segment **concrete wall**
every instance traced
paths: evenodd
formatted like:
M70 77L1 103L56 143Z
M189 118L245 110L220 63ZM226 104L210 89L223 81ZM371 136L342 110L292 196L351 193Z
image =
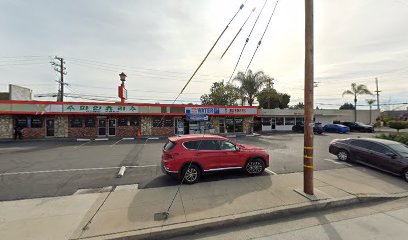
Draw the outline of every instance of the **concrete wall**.
M68 137L68 116L64 115L56 115L55 118L55 123L54 121L55 127L55 131L54 133L55 137Z

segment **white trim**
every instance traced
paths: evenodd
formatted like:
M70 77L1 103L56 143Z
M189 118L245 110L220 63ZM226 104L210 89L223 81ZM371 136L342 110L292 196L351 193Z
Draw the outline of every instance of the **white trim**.
M242 169L242 167L227 167L223 168L219 168L204 170L204 172L211 171L218 171L227 170L238 169Z

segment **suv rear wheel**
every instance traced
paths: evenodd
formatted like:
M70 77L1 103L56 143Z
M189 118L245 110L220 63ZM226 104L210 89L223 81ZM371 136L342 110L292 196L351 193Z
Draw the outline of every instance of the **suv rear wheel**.
M200 168L196 165L195 164L191 164L189 167L188 165L184 167L182 172L183 182L187 184L193 184L197 182L201 177L201 172Z
M248 161L245 166L245 171L250 175L257 175L261 174L264 170L265 168L265 164L262 159L256 158Z

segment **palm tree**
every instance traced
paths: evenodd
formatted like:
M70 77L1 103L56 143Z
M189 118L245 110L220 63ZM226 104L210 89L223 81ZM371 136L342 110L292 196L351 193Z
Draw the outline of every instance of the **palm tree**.
M259 92L264 84L268 81L271 81L271 78L267 75L265 75L263 71L258 71L254 75L250 69L246 74L242 72L238 72L233 81L237 81L240 82L240 86L241 92L242 94L241 99L245 99L247 100L249 105L252 106L255 99L255 97Z
M351 90L347 90L343 92L343 98L345 94L346 95L353 95L354 97L354 117L355 123L357 120L357 109L356 105L357 101L357 96L360 95L366 94L371 95L373 95L367 88L364 84L357 85L356 83L352 83L351 86Z
M370 112L369 110L370 118L369 118L370 120L370 125L372 122L372 104L373 104L377 101L374 99L366 99L366 101L369 105Z

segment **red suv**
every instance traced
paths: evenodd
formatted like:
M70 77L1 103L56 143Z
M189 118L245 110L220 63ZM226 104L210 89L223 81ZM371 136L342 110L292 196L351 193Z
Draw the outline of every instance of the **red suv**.
M167 174L179 177L183 177L183 182L191 184L197 182L205 172L217 171L233 169L242 169L250 175L258 175L262 173L265 168L269 166L269 156L263 148L241 144L237 144L224 137L213 135L192 134L190 135L170 137L164 147L161 164L163 172Z

